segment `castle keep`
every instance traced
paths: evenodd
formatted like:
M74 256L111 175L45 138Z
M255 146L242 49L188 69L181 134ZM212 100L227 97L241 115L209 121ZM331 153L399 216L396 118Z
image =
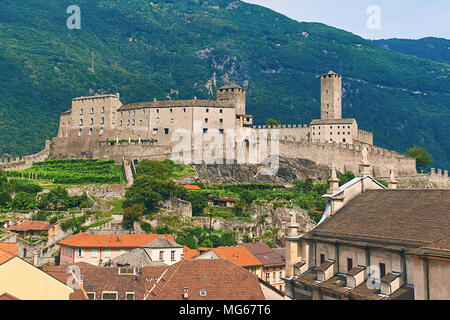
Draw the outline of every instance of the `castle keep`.
M232 84L220 87L217 92L217 100L202 100L154 101L128 104L121 103L119 94L100 95L73 99L71 109L61 114L58 136L51 141L50 158L79 157L111 158L119 162L125 159L137 161L144 158L157 159L173 158L175 152L189 163L191 157L186 157L187 153L199 153L212 152L215 159L239 160L239 154L243 154L241 163L262 163L266 156L260 151L265 149L287 158L300 158L312 160L318 164L331 166L333 162L339 171L349 170L358 173L363 151L367 153L367 158L371 166L371 173L378 177L388 177L391 168L398 175L416 175L415 160L400 154L373 145L373 134L359 129L356 119L342 118L342 76L331 71L321 76L321 119L313 120L309 125L292 125L276 127L253 126L253 116L246 113L246 90L238 85ZM184 144L189 149L178 147L184 133ZM199 134L202 138L200 142L196 141Z

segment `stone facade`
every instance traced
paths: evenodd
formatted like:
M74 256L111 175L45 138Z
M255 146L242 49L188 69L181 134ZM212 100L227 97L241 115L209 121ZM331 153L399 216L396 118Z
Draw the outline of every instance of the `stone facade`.
M216 100L155 101L122 105L119 94L113 94L75 98L72 102L72 108L61 115L58 136L52 140L49 153L49 158L62 158L79 157L113 159L120 164L126 159L130 161L138 161L145 158L160 160L168 158L190 164L200 164L205 162L205 154L209 160L208 164L225 162L229 164L254 164L271 162L271 155L297 159L307 159L329 168L333 162L340 171L351 170L357 173L364 146L368 151L373 175L379 177L387 176L392 168L399 177L416 175L415 160L388 150L373 146L373 134L359 129L356 119L342 119L342 77L333 72L329 72L321 76L321 119L313 120L310 125L292 125L276 127L253 126L253 117L245 113L246 90L233 84L218 88Z

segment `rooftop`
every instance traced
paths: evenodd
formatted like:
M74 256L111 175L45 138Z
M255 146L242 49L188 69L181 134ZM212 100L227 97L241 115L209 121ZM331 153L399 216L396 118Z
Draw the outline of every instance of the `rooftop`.
M49 230L52 226L51 224L47 222L37 221L24 221L22 222L14 225L10 227L9 226L9 230L14 231L18 231L22 232L29 231L45 231Z
M10 253L14 255L17 255L17 244L15 241L14 243L10 242L0 242L0 249L1 249Z
M118 248L126 248L141 247L148 244L153 241L159 238L164 237L174 242L172 235L148 234L95 234L79 233L75 235L58 242L60 244L72 247L89 247L96 248L94 247L109 248L115 247Z
M368 190L356 197L335 214L303 237L310 238L368 245L388 246L392 249L404 249L420 251L422 254L431 253L450 256L450 202L450 190L441 190L433 189L421 190L385 189L383 190Z
M263 263L250 253L250 251L244 247L218 247L213 249L212 249L220 258L228 260L242 267L259 266L263 265Z
M123 105L117 111L123 111L136 109L153 108L158 108L181 107L200 107L223 108L234 108L234 106L226 101L208 100L199 100L196 99L192 100L169 100L159 101L157 100L149 102L145 102L135 103Z
M239 245L244 247L262 263L264 267L279 266L285 266L285 260L277 253L273 250L266 244L263 242L252 242L250 243L244 243Z
M357 119L349 118L347 119L316 119L311 121L311 125L325 125L344 124L352 124L357 121L355 120Z

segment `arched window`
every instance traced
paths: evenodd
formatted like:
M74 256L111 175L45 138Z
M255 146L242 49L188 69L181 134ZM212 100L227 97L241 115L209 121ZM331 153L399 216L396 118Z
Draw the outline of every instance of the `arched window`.
M81 107L80 111L80 115L83 115L83 109Z

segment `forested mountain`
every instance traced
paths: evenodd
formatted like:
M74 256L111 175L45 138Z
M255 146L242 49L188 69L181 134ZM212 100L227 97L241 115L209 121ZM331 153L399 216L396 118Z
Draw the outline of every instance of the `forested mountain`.
M374 43L385 48L389 49L406 54L431 60L444 63L450 64L450 40L441 38L427 37L428 38L417 39L419 40L401 39L390 39L374 40Z
M0 5L0 154L27 154L39 151L44 145L44 141L57 135L59 113L70 109L71 98L97 93L121 93L121 101L125 103L162 99L214 98L216 87L232 81L248 89L247 112L254 115L256 124L264 123L267 118L274 118L285 124L308 123L311 119L320 117L320 74L332 70L342 74L344 84L343 117L356 117L361 128L375 133L375 144L401 152L414 145L423 146L434 156L434 167L450 168L450 92L449 65L407 55L388 50L348 32L317 23L300 23L266 8L238 1L222 0L152 0L79 0L75 2L81 8L81 29L69 30L66 24L68 7L74 4L73 0L1 0Z

